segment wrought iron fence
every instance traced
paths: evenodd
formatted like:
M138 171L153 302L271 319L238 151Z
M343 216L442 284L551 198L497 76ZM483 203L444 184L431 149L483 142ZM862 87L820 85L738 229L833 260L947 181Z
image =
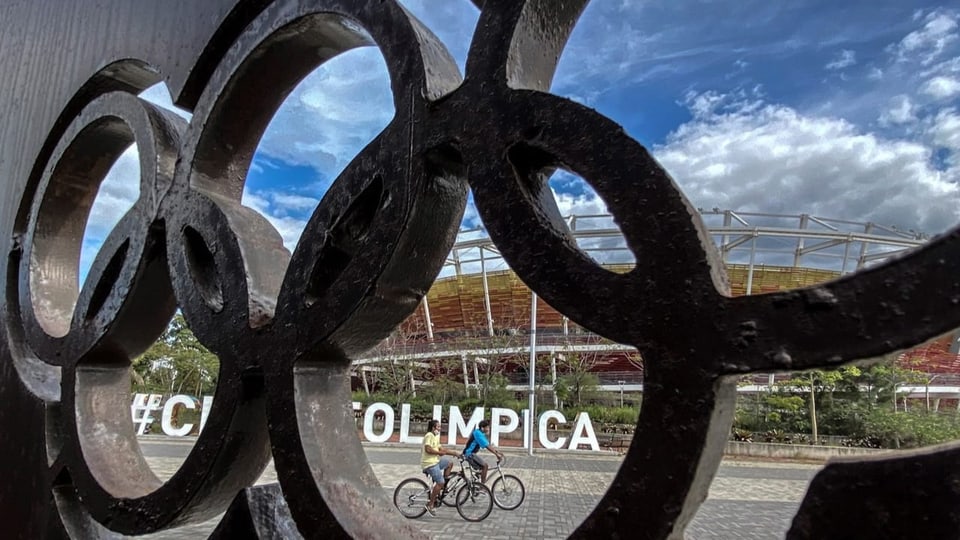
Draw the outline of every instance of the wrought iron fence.
M6 535L28 538L148 533L226 513L213 536L416 537L422 535L391 510L358 443L346 380L351 361L385 337L412 311L441 268L456 236L469 188L497 251L526 284L565 316L604 338L638 348L646 363L645 396L636 431L652 436L635 437L612 485L573 537L680 538L715 474L730 424L738 375L749 373L831 366L900 349L960 326L957 230L945 233L907 256L824 285L762 296L730 298L723 267L697 212L646 149L598 112L548 93L557 58L587 1L485 0L463 77L438 38L393 0L231 1L188 2L166 10L118 1L15 2L5 7L0 32L3 212L7 253L0 374L2 445L0 502ZM243 179L256 143L282 98L302 76L334 55L362 44L380 47L392 81L396 117L339 176L311 218L295 253L287 253L271 224L239 203ZM830 463L814 480L788 534L792 538L911 537L922 522L926 537L957 536L958 448L954 446L871 461ZM221 358L215 407L191 455L172 478L161 482L147 467L127 417L129 360L156 339L177 307L201 342ZM577 173L607 202L632 252L648 263L625 275L606 271L569 240L567 229L544 182L556 167ZM82 288L77 285L78 247L96 188L113 159L132 142L140 149L140 198L107 238ZM165 78L178 104L194 112L190 124L135 97L137 92ZM272 456L281 486L250 487Z

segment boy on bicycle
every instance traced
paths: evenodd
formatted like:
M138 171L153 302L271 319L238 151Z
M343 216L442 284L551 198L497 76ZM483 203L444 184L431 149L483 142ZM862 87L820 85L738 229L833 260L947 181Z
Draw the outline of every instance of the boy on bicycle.
M432 516L436 516L436 500L446 481L452 469L453 461L445 456L458 456L457 452L442 448L440 444L440 422L436 420L429 420L427 428L427 432L424 437L421 458L421 467L424 473L430 475L434 483L426 510Z
M480 421L478 428L474 430L467 442L464 452L464 456L470 463L473 467L481 469L481 482L485 483L488 470L488 465L484 459L477 455L480 449L486 448L497 457L498 464L503 458L503 454L497 447L489 442L490 421L485 419Z

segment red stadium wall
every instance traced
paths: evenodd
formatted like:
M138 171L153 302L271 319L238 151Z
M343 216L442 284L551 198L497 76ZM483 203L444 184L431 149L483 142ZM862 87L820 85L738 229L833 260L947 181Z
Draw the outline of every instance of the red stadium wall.
M457 347L463 338L481 339L488 334L482 277L479 273L438 279L428 292L427 298L434 335L434 343L443 348ZM487 273L487 279L494 330L500 334L529 333L531 290L510 270ZM753 295L815 285L839 277L839 272L808 268L755 266L751 277L746 265L728 265L728 275L733 296L746 295L748 282ZM905 367L934 374L960 374L960 356L950 353L951 334L905 352L898 361ZM537 301L537 331L544 341L562 335L563 316L541 299ZM637 357L628 353L608 352L599 356L596 367L597 371L619 371L636 370ZM410 343L427 341L425 313L421 307L401 325L401 331ZM582 329L572 321L568 321L569 340L573 342L597 342L598 338ZM632 266L622 265L608 267L615 271L628 271Z

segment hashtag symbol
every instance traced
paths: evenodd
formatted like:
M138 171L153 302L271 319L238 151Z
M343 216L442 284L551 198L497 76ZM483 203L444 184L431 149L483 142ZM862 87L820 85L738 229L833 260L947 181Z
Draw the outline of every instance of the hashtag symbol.
M153 411L160 410L160 403L163 397L158 394L145 394L137 393L134 397L131 407L131 415L133 424L137 427L137 435L143 435L147 429L155 420L151 413Z

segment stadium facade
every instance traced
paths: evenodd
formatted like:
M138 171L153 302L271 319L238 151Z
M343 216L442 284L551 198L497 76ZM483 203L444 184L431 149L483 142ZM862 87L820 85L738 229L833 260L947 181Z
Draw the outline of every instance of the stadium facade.
M392 337L355 363L354 387L370 390L377 366L384 361L419 363L424 366L457 365L457 374L468 387L476 386L490 363L497 361L515 391L527 389L530 352L538 358L537 382L550 386L557 376L557 362L576 355L599 377L602 390L642 391L642 360L635 349L606 340L571 322L531 292L509 268L483 229L462 230L440 275L417 310ZM896 257L924 244L928 239L923 233L867 222L857 222L806 215L789 215L700 209L701 216L725 264L733 295L759 294L815 285ZM948 335L900 354L897 361L928 375L928 385L902 388L903 396L960 399L960 360L957 335ZM580 248L599 264L614 272L628 272L640 262L634 259L611 215L579 215L566 218L570 234ZM778 379L772 374L753 377L753 384L741 386L742 391L762 391ZM411 380L413 387L423 381Z

